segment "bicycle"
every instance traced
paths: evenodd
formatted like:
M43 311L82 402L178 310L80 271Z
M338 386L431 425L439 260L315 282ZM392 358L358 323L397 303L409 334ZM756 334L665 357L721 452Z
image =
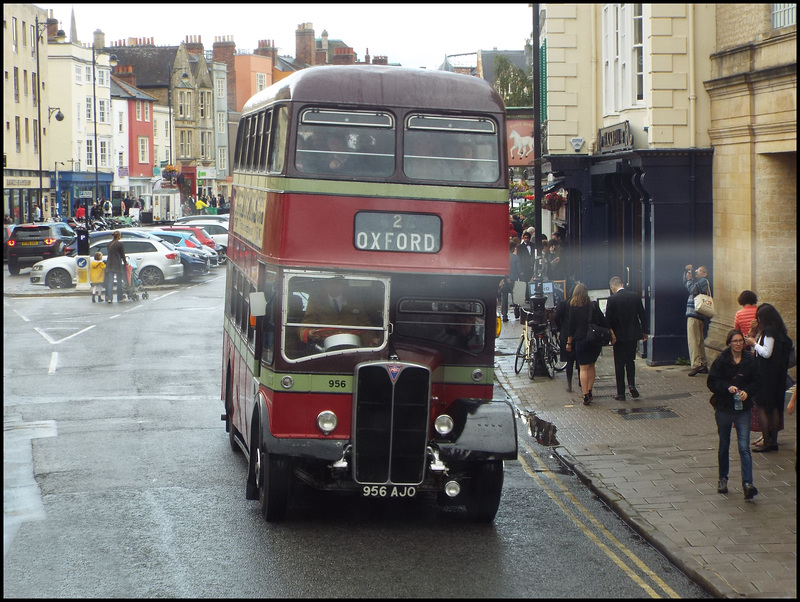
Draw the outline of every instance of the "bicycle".
M523 326L523 332L520 337L515 356L515 373L519 374L527 361L528 365L528 376L533 381L538 367L550 378L554 378L556 372L563 371L566 367L566 362L558 359L560 349L556 333L553 329L548 315L545 319L537 319L537 313L519 307L520 321Z

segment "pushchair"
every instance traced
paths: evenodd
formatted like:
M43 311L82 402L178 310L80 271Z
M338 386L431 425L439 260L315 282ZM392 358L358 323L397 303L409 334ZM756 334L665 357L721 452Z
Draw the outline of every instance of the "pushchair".
M144 300L149 297L148 293L145 289L138 275L138 267L135 262L129 260L126 267L126 277L122 287L123 293L126 299L133 301L138 301L140 298Z

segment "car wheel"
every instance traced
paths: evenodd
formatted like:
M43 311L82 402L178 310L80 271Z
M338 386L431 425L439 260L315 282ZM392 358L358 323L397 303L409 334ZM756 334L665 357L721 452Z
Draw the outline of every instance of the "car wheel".
M15 259L9 258L8 261L8 266L9 274L14 275L18 275L20 271L20 269L19 265Z
M48 272L45 283L50 289L58 289L67 288L72 286L72 278L68 271L61 268L54 268Z
M154 266L148 266L140 270L139 277L143 285L148 286L154 286L162 284L164 281L164 276L160 269Z

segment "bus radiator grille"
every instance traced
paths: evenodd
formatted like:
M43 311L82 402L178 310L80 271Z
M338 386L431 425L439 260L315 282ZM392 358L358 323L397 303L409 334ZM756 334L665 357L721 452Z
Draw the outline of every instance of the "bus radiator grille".
M423 481L427 454L429 412L430 371L424 367L393 364L369 364L358 367L356 371L356 389L354 397L354 461L353 472L354 480L361 484L383 484L418 485ZM398 367L400 371L393 382L391 375Z

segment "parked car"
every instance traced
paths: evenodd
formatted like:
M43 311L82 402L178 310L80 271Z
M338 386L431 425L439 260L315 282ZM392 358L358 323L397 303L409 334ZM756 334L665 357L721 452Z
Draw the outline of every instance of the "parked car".
M22 267L29 267L42 260L54 257L63 256L66 248L70 244L75 243L77 236L75 231L68 225L62 222L50 222L46 223L35 223L18 225L13 229L7 242L8 269L10 274L17 275Z
M170 242L179 249L184 248L195 250L207 258L210 267L219 267L219 255L215 250L202 244L194 235L191 231L179 231L177 230L167 231L156 228L152 230L146 230L166 241Z
M192 228L199 240L205 244L202 237L193 229L202 229L205 235L213 239L216 245L215 249L219 255L220 262L224 263L226 257L228 242L228 225L226 221L195 220L185 223L175 223L172 228Z
M174 223L175 225L182 224L188 224L195 221L210 221L228 224L229 220L229 214L207 215L204 215L189 215L178 218Z
M183 277L184 266L181 260L181 255L172 244L146 233L128 233L122 237L126 255L137 263L139 277L145 287L161 284L166 281L174 281ZM41 284L53 288L64 288L77 285L77 261L82 258L73 255L50 258L36 263L31 270L30 279L31 284ZM106 257L110 237L98 237L92 242L90 233L90 256L99 251Z
M3 254L3 260L7 262L7 252L8 248L7 243L11 233L15 227L14 223L9 225L4 225Z
M172 226L164 226L159 228L160 230L169 231L175 230L182 231L191 231L202 244L216 250L216 243L212 237L205 231L204 227L192 225L174 225Z

